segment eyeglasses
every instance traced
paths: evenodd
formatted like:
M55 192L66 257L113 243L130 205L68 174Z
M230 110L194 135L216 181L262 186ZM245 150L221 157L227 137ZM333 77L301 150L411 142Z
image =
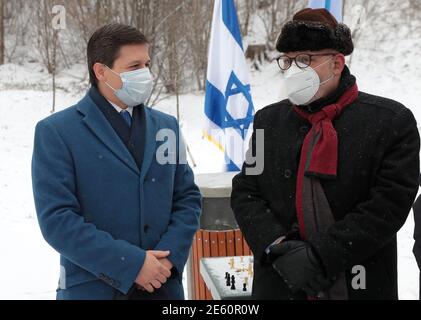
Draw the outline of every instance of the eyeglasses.
M286 55L281 55L277 60L278 65L281 70L284 71L288 70L292 65L293 60L297 66L301 69L303 69L307 68L311 65L312 61L312 58L316 56L334 56L338 54L336 53L323 53L319 54L300 54L293 58Z

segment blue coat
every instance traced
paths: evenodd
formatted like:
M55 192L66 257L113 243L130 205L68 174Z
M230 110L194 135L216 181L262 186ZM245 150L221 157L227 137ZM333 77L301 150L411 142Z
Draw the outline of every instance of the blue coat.
M163 142L157 142L156 135L162 129L172 129L178 137L179 127L175 118L145 107L146 135L143 163L140 170L126 147L88 94L77 105L55 114L37 124L32 165L32 174L34 197L39 224L44 238L61 255L61 269L57 299L115 299L129 293L143 264L147 250L171 250L169 258L174 265L173 277L152 296L157 299L183 299L182 275L189 253L193 237L198 228L201 209L201 195L195 183L192 171L188 165L182 163L162 165L157 162L157 155ZM181 146L180 140L176 146Z

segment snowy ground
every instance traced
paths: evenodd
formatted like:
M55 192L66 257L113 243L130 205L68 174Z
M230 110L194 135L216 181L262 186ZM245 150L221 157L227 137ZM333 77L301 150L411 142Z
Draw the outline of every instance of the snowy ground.
M34 129L37 122L50 114L51 94L48 90L48 76L37 67L32 65L27 66L5 65L0 68L0 257L0 299L51 299L55 297L59 268L58 256L43 240L37 224L32 195L30 169ZM360 62L370 58L370 52L360 51L353 63L352 71L358 77L360 89L370 93L386 96L402 102L412 109L417 118L421 123L421 110L417 109L421 84L416 75L421 73L420 61L405 64L401 59L385 59L386 63L374 65ZM185 135L198 165L195 169L195 173L217 172L220 167L212 158L218 151L202 140L201 134L203 106L204 98L202 94L189 94L181 96L181 114ZM418 299L418 268L412 254L414 224L412 213L407 223L399 234L399 259L400 293L401 299ZM264 65L263 72L252 72L252 87L256 110L277 101L282 97L280 77L275 64ZM63 88L72 88L77 82L77 77L83 77L83 68L79 67L63 75L60 84ZM57 98L60 109L70 106L79 100L81 95L60 91ZM159 103L158 109L175 115L174 98ZM408 53L407 60L413 57Z

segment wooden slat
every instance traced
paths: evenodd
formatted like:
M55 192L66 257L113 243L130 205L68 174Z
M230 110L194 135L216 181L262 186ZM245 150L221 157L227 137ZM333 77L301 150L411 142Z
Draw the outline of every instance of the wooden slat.
M227 231L226 235L227 245L227 256L235 256L235 236L234 231Z
M203 257L211 257L210 234L208 231L203 231ZM212 297L210 292L207 288L202 278L203 285L205 286L205 296L203 300L210 300Z
M198 300L204 300L205 298L205 285L203 280L200 274L200 269L198 265L199 274L198 272L197 282L197 286L199 290L198 295ZM200 264L200 261L204 254L203 250L204 246L203 239L203 231L201 230L197 238L197 242L198 250L197 249L198 257L198 261Z
M203 256L203 235L201 230L197 233L196 238L196 250L197 262L196 260L197 268L197 273L195 276L196 288L196 299L199 300L201 299L201 288L200 283L201 279L200 272L200 260ZM204 293L204 288L203 291Z
M192 299L194 300L198 300L199 296L198 278L199 268L199 261L197 255L197 249L198 251L197 244L197 237L200 231L195 234L193 240L191 252L192 276L191 274L193 284L192 289L193 287Z
M245 238L243 236L243 247L244 255L247 256L252 255L252 253L248 244Z
M234 231L235 237L235 256L242 256L244 255L243 248L243 238L242 234L240 230L236 230Z
M210 239L211 253L211 257L219 257L218 244L218 232L210 232Z
M226 232L218 232L218 252L220 257L226 257L227 255L227 251L226 236Z

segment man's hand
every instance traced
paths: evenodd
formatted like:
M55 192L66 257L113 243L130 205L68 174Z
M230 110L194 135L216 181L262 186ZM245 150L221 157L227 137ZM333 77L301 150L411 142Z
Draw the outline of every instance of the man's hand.
M170 255L170 251L147 251L147 252L144 264L140 271L138 276L135 281L136 285L141 288L149 292L149 293L153 293L157 289L161 288L162 284L166 283L167 279L171 276L171 270L162 262L158 260L164 259Z
M322 265L312 248L308 243L301 241L286 241L271 247L271 255L278 256L278 258L272 264L274 269L278 272L293 293L303 290L311 297L316 297L317 295L333 285L334 279L328 279L325 275Z
M158 259L161 264L162 264L168 269L171 271L174 266L173 265L171 261L167 258L161 258L163 259Z

